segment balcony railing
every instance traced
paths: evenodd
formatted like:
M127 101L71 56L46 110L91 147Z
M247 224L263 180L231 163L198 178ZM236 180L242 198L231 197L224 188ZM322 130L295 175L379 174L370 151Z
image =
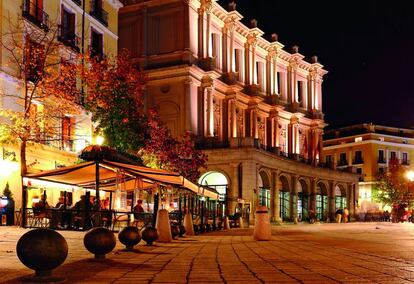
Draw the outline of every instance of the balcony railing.
M410 162L407 160L402 160L401 164L404 165L410 165Z
M33 2L29 0L25 0L23 1L22 10L22 16L24 17L34 24L38 26L46 31L49 29L49 15L45 12L43 11L43 7L38 6Z
M353 164L363 164L363 159L361 158L356 158L353 160Z
M108 13L103 9L96 4L95 0L91 0L90 5L91 3L90 14L92 16L102 23L103 25L108 26Z
M337 164L337 166L341 167L342 166L348 166L348 162L345 160L340 160Z
M378 163L383 164L387 163L386 162L385 158L381 158L381 156L378 160Z
M62 25L59 26L58 40L60 41L67 46L71 47L72 48L78 52L80 51L80 46L79 48L80 42L80 37L75 34L66 27Z

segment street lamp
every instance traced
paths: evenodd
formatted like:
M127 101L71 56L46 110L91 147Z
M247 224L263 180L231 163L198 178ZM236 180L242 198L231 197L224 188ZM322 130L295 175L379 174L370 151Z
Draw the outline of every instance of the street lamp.
M100 136L99 135L96 139L96 143L101 146L102 145L104 141L104 137Z

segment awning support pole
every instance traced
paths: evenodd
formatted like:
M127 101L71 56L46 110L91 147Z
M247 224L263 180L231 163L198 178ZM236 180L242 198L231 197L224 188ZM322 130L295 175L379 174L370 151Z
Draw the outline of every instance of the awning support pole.
M95 202L96 208L100 208L100 204L99 187L100 176L99 171L99 163L100 162L96 161L96 167L95 171L96 175L95 176L96 194Z

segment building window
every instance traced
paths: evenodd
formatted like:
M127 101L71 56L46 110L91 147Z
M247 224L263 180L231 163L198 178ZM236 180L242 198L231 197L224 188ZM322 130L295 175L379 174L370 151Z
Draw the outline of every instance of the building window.
M379 174L380 175L384 174L384 167L380 167L378 168Z
M62 129L61 134L62 132L61 141L61 148L64 150L69 151L73 151L74 147L73 139L75 127L75 122L74 118L66 116L62 118Z
M408 154L407 152L403 152L402 155L402 164L405 165L409 165Z
M102 34L95 31L96 30L91 30L91 38L90 55L93 57L102 57L103 55L103 36Z
M102 23L103 25L108 26L108 13L103 9L103 5L102 0L91 0L90 4L91 6L90 11L90 15L92 16Z
M357 168L356 171L357 174L362 175L359 177L359 181L363 181L362 170L362 168Z
M69 12L65 9L63 5L62 4L61 15L61 26L60 24L59 29L58 40L60 41L66 45L75 48L78 52L79 50L79 38L75 33L76 26L75 25L75 14Z
M276 72L277 82L276 88L277 87L276 93L280 95L281 93L281 74L280 72Z
M302 85L300 81L297 81L297 101L300 106L302 106L303 100L302 94L303 90Z
M28 38L27 44L27 48L26 46L24 61L25 59L25 68L24 72L27 80L33 82L37 81L41 75L43 71L43 63L45 58L44 55L44 46L35 42Z
M355 151L355 157L354 164L362 164L363 162L362 155L362 151L358 150L359 151Z
M390 151L390 161L398 159L397 158L396 151Z
M379 150L378 155L378 163L383 163L387 162L385 160L384 150Z
M355 140L355 142L361 142L362 141L362 137L356 137Z
M36 25L45 30L49 30L49 15L43 11L43 0L24 0L23 2L22 11L22 15Z
M347 157L346 153L340 153L340 157L339 161L338 166L344 166L348 164L347 159Z
M270 208L270 190L265 188L260 188L259 191L259 202L261 206L265 206L269 208Z

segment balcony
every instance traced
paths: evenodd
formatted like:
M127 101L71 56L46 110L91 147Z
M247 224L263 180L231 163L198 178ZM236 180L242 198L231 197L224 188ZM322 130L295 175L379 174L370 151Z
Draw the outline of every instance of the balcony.
M380 157L378 160L378 163L381 164L386 164L386 161L384 157Z
M62 25L59 25L58 36L58 40L64 44L65 45L70 47L76 51L79 52L80 50L80 46L79 48L80 42L80 37L68 29L69 28Z
M364 162L362 158L355 158L353 161L353 165L358 164L363 164Z
M100 22L105 26L108 26L108 13L103 9L96 4L95 0L91 0L90 5L91 3L90 14L92 16Z
M43 7L38 6L33 2L29 0L25 0L23 1L22 10L22 16L27 19L34 24L44 30L47 31L49 30L49 15L43 11Z
M401 164L404 165L409 166L410 164L411 163L407 160L402 160Z
M344 160L340 160L337 164L338 167L348 166L348 161Z

